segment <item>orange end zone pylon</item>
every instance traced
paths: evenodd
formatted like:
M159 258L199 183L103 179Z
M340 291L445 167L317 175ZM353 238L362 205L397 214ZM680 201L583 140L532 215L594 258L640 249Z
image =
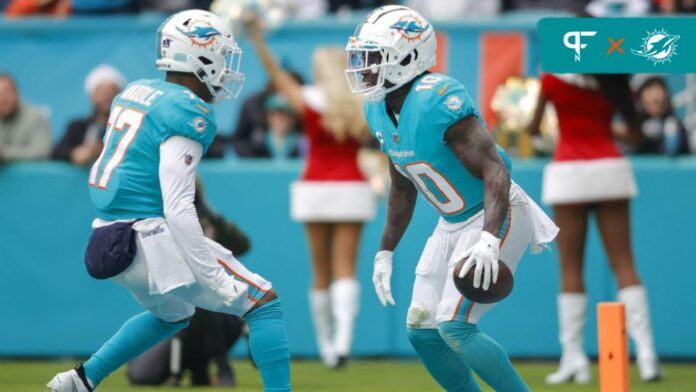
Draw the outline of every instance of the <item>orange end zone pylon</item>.
M629 373L628 344L627 340L625 316L625 308L623 304L616 302L605 302L598 304L597 308L598 312L598 332L599 358L600 392L630 392Z

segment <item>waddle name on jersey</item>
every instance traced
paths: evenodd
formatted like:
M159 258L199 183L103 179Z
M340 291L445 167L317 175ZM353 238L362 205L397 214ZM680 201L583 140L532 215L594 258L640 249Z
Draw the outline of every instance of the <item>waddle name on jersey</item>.
M157 98L164 94L164 92L160 90L148 86L137 84L133 84L121 95L121 99L127 100L149 107L154 101Z

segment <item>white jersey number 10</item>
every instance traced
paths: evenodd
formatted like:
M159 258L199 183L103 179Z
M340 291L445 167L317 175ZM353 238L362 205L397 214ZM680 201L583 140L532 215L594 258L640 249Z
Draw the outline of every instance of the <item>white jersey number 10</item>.
M461 195L443 175L426 162L416 162L405 165L405 168L408 173L407 177L411 178L429 202L444 214L449 215L455 214L465 209L466 203L464 199ZM397 169L404 174L401 170L396 164Z

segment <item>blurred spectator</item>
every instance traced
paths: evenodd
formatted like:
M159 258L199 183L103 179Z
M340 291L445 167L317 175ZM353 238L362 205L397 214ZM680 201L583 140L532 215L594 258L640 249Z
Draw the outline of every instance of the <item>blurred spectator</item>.
M266 121L265 102L275 91L270 81L263 89L247 97L243 102L236 125L231 138L236 154L241 157L254 157L260 155L263 150L265 139L265 132L267 128Z
M71 11L71 0L12 0L7 4L7 8L5 10L5 16L9 18L15 17L36 16L56 16L61 17L68 16Z
M568 12L576 14L584 14L587 6L590 0L566 0L562 1L554 0L503 0L503 10L506 11L533 10L555 10Z
M162 12L170 14L173 13L188 9L201 9L208 10L213 0L145 0L141 0L144 9Z
M119 71L110 65L102 64L91 71L86 78L84 86L86 93L92 104L92 113L86 117L72 120L69 124L62 138L53 151L53 159L68 161L80 166L86 166L92 163L99 155L102 147L102 141L108 120L112 99L121 91L125 84L125 78Z
M347 10L362 9L374 9L381 6L392 4L397 4L403 2L396 0L328 0L328 6L329 12L334 13L339 12L343 12Z
M328 0L276 0L275 2L271 3L269 17L269 21L271 24L280 22L286 18L292 18L308 20L324 16L328 10Z
M407 6L417 10L426 18L430 19L443 20L459 19L470 16L495 15L501 11L502 5L502 0L496 0L483 1L477 0L407 0L403 2Z
M266 115L266 121L268 128L265 135L267 155L272 158L281 160L291 158L297 158L300 154L299 147L300 137L297 126L298 122L298 118L284 97L278 94L275 94L267 99L265 107Z
M637 152L643 154L661 154L673 156L689 153L688 136L686 129L682 123L675 115L670 99L671 95L664 79L658 76L649 76L641 82L637 89L639 119L644 137L644 142Z
M0 73L0 163L25 160L41 160L49 157L51 149L51 130L48 120L39 108L32 106L21 99L14 80L9 74Z
M685 13L692 13L696 12L696 0L653 0L653 2L656 6L659 12L666 14Z
M246 98L243 102L234 132L233 131L232 140L236 153L241 157L252 157L260 155L265 143L265 132L267 128L265 112L265 103L270 96L274 94L274 86L269 82L263 89Z
M328 11L332 13L343 12L349 12L356 9L364 8L363 1L359 0L326 0Z
M73 14L80 15L94 15L117 14L131 14L139 12L141 8L140 0L72 0L72 6Z
M267 153L266 142L266 132L268 128L266 121L266 111L265 106L267 101L276 91L272 83L269 82L262 90L248 97L243 101L242 105L235 129L232 136L232 143L238 156L243 157L266 157L271 156ZM292 71L288 71L289 75L300 84L304 83L301 77L298 73Z
M594 17L634 17L646 15L650 12L651 8L650 0L592 0L588 5L586 9L586 13Z
M245 14L250 11L258 14L266 27L275 27L279 26L289 19L294 19L309 20L319 18L325 15L328 9L328 4L327 0L275 0L271 1L259 0L214 0L211 5L211 11L215 13L225 15L234 19L233 28L235 28L240 16Z

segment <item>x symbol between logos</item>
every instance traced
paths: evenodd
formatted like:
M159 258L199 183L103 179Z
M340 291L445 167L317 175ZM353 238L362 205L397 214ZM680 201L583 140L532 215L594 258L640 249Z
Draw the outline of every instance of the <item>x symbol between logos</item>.
M624 39L625 38L620 38L619 40L615 41L614 41L612 37L607 38L611 44L610 48L607 50L606 55L608 55L614 51L615 50L622 54L624 53L623 49L619 46L623 43Z

